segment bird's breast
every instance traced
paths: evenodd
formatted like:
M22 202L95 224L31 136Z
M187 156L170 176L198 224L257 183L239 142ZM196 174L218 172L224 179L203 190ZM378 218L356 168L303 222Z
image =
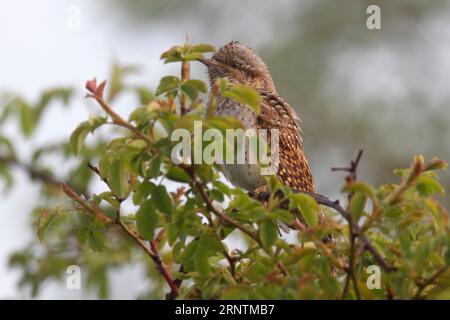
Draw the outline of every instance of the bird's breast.
M257 164L249 164L249 148L246 140L245 151L245 163L241 164L237 164L237 145L234 149L235 153L234 158L235 162L232 164L227 163L222 165L222 169L225 176L230 182L239 187L249 191L252 191L258 187L265 184L265 180L261 174L260 166ZM242 123L244 130L256 128L257 115L251 108L229 99L220 99L217 104L215 114L219 116L225 116L232 117L238 120Z

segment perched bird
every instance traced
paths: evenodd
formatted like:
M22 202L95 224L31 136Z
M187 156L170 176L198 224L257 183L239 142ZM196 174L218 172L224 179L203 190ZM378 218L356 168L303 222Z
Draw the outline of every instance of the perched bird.
M306 157L303 150L301 133L299 123L300 121L293 108L278 95L268 68L261 58L251 49L237 41L232 41L219 49L214 53L211 59L198 59L208 67L208 73L211 86L220 78L227 78L229 82L247 85L258 91L261 96L260 111L257 115L254 110L231 99L220 97L215 110L216 115L231 116L241 121L245 129L266 129L269 134L271 129L277 129L279 138L279 154L277 175L281 182L296 190L311 192L315 192L314 180ZM261 176L261 172L258 164L249 164L224 164L223 170L226 177L235 185L251 192L265 184L265 179Z
M279 96L268 68L262 59L250 48L237 41L232 41L217 50L210 59L199 59L200 62L206 65L211 86L220 78L225 78L230 82L250 86L261 94L260 110L259 115L251 108L228 98L220 97L217 103L215 111L216 115L231 116L241 121L245 129L277 129L279 138L279 159L277 175L280 181L295 190L315 193L315 186L312 173L303 149L299 118L293 108ZM235 185L251 192L263 188L266 182L263 177L258 164L226 164L222 166L226 178ZM324 214L320 213L319 222L323 224L327 223ZM329 235L323 242L332 242L333 238Z

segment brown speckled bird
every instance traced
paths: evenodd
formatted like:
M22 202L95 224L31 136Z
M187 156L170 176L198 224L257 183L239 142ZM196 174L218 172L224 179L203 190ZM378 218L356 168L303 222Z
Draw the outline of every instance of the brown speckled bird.
M293 108L278 95L268 68L261 58L251 49L237 41L232 41L219 49L214 53L211 59L198 59L207 67L211 87L218 78L227 78L229 82L251 86L261 94L260 113L256 114L254 110L233 100L221 97L216 106L216 115L231 116L241 121L245 129L267 129L269 134L271 129L278 129L279 141L279 165L277 175L281 182L289 186L294 190L311 192L315 192L314 180L306 157L303 150L302 140L299 119ZM263 188L266 182L262 176L259 164L223 164L223 171L225 175L233 184L251 192ZM333 238L330 234L322 241L336 246ZM319 223L324 224L328 223L322 211L319 215ZM266 140L270 142L270 137Z
M229 82L242 84L250 86L257 90L261 96L260 113L256 114L250 107L242 105L231 99L222 98L218 101L215 114L235 117L243 123L245 129L253 128L257 130L265 128L270 135L270 129L277 129L279 137L279 165L277 175L281 182L296 190L315 192L314 181L308 162L303 150L299 119L293 108L278 95L268 68L261 58L248 47L236 41L232 41L216 51L211 59L200 59L201 62L207 66L211 86L219 78L227 78ZM225 176L234 184L249 191L253 191L264 185L265 181L260 174L259 166L247 164L225 164L224 169Z

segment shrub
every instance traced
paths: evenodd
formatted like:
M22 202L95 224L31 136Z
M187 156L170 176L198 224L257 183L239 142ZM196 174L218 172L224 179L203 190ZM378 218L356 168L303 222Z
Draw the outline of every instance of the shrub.
M204 164L175 164L170 156L175 143L170 137L175 128L183 128L192 132L194 121L201 120L204 128L215 128L221 131L240 125L228 117L203 116L205 104L214 104L218 95L224 95L257 108L258 94L250 88L227 84L223 81L215 86L206 102L200 98L207 92L207 85L199 80L189 78L189 64L214 48L205 44L186 44L173 47L161 55L165 63L181 63L181 76L162 77L154 95L147 87L128 86L122 77L131 70L115 65L110 84L93 80L87 82L88 97L96 101L103 114L89 119L74 129L69 141L35 150L32 163L24 165L15 156L13 145L6 137L2 139L6 149L2 156L1 173L10 178L10 166L19 165L43 183L45 203L34 210L35 226L40 244L34 243L10 257L10 265L21 269L20 285L29 285L36 295L46 279L62 279L68 265L82 266L85 286L97 288L99 297L107 297L109 292L108 271L139 261L148 268L149 290L141 295L145 298L223 299L450 299L449 214L434 196L444 193L435 171L447 167L446 162L435 158L427 162L417 155L408 169L395 170L399 183L375 187L356 178L357 160L348 169L349 173L342 189L348 200L345 206L319 195L294 192L271 176L268 180L271 193L262 201L255 200L242 190L229 187L220 177L218 166ZM71 99L72 91L68 89L56 89L43 95L36 107L17 97L9 99L3 119L9 118L17 110L24 136L31 135L49 100L55 98ZM53 174L58 168L43 169L39 167L39 158L50 152L58 153L76 164L62 183ZM132 92L139 100L139 106L127 118L121 117L110 102L123 92ZM349 264L343 265L321 240L328 233L333 233ZM297 238L279 236L278 221L299 226L300 230L290 232ZM107 125L121 129L86 144L85 139ZM294 223L291 211L299 208L309 226ZM316 224L320 209L334 222L326 226ZM97 194L91 191L94 180L102 181L106 190ZM331 274L330 265L340 271L337 277Z

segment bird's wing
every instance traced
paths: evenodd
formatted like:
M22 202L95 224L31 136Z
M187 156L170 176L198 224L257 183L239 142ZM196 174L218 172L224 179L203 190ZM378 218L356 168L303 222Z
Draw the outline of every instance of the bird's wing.
M267 129L269 138L271 129L277 129L279 138L279 166L277 176L282 182L295 190L303 191L314 192L314 183L307 159L303 152L302 141L299 124L299 119L292 107L277 95L265 92L261 92L261 98L260 112L258 116L256 125L258 129ZM270 146L270 137L268 140Z

